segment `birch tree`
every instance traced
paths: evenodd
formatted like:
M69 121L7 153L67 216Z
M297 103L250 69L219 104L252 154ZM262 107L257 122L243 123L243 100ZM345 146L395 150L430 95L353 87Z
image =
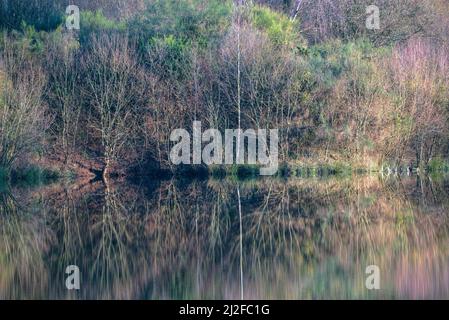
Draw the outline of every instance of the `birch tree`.
M94 138L100 138L102 157L104 163L103 178L106 182L110 175L111 166L118 163L121 158L130 156L134 147L133 142L140 125L139 111L146 100L144 96L146 92L145 83L145 75L132 55L132 50L126 39L116 36L103 36L93 39L92 51L86 56L86 80L87 86L85 103L91 114L89 125L92 130Z

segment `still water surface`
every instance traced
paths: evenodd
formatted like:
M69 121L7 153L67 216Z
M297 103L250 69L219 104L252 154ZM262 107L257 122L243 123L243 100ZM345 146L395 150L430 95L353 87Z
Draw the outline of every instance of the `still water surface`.
M206 181L164 181L135 185L119 184L107 188L100 182L78 186L57 184L40 188L15 188L0 191L0 299L241 299L391 299L449 298L449 180L413 177L381 180L377 175L342 179L266 179L251 181L210 180ZM81 290L70 291L65 288L65 268L76 264L81 270ZM380 270L380 290L367 290L365 268L376 264Z

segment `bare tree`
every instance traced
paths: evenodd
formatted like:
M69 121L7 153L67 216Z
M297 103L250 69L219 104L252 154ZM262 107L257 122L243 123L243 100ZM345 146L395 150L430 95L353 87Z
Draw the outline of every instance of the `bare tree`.
M396 1L384 0L371 1L371 0L304 0L299 4L301 9L297 13L304 35L312 42L318 42L329 39L336 38L340 38L353 39L362 36L369 37L376 44L381 45L405 41L417 34L424 34L426 27L432 24L432 17L428 8L429 1L415 0L400 0ZM368 6L375 4L380 8L381 22L381 28L375 32L368 30L365 25L367 16L366 9Z
M45 81L41 68L34 62L26 57L26 49L12 43L5 37L3 51L0 58L0 166L10 169L14 163L37 149L41 144L46 130L49 126L50 121L46 114L46 108L42 101L42 94Z
M427 41L419 40L412 40L405 47L396 49L390 62L390 70L392 70L391 91L396 92L402 98L398 109L402 111L401 118L409 119L407 125L407 134L408 146L415 152L417 164L425 166L432 158L443 138L447 137L447 125L449 118L447 105L449 93L449 57L445 49L435 47Z
M46 61L46 70L48 75L47 100L52 111L56 117L54 125L54 130L60 139L61 144L64 157L64 164L67 165L78 146L80 134L79 128L81 117L81 102L79 98L78 82L78 63L76 59L76 44L69 34L48 43Z
M86 107L91 110L91 117L89 123L94 138L99 138L104 165L103 176L106 183L110 175L111 166L118 163L120 159L132 157L134 148L133 140L143 122L142 114L139 118L139 113L146 101L145 74L132 56L133 51L125 38L117 36L104 36L92 38L92 51L87 54L85 63L86 81L87 85L86 94Z

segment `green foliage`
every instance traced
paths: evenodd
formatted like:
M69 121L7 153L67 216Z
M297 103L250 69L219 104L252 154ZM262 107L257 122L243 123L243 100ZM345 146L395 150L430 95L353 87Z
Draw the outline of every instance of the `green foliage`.
M431 159L428 165L428 168L429 172L435 173L438 172L448 172L449 170L449 163L445 160L440 157L436 157L432 159Z
M260 167L257 165L252 165L247 164L243 165L232 165L230 168L230 175L238 178L241 179L253 178L259 175L260 175Z
M299 29L297 21L293 21L287 16L281 13L275 11L267 7L256 5L250 9L250 19L252 24L258 29L267 33L268 37L277 45L295 45L299 47L302 41L299 35Z
M91 36L97 34L101 33L105 33L110 34L116 32L122 32L126 30L126 23L107 18L100 9L94 12L90 11L85 11L81 12L80 23L80 41L81 45L87 45Z
M40 32L36 31L35 27L30 25L23 23L22 27L23 33L16 33L18 47L25 49L29 54L39 54L43 53L45 44L45 39L47 34L44 32Z
M224 166L216 165L211 165L213 166L209 166L209 174L212 178L216 179L220 179L225 178L227 174L226 169Z
M308 74L312 75L314 80L309 82L314 83L314 87L310 88L312 96L316 96L320 98L310 102L311 111L320 122L326 121L320 111L326 109L330 103L323 103L323 95L335 102L335 98L328 94L334 90L339 81L345 81L345 85L346 95L363 97L373 93L379 87L373 85L373 77L375 73L375 59L385 55L386 50L375 48L367 39L360 39L353 42L349 42L345 43L339 40L333 40L308 48L305 60L306 68Z
M172 35L161 37L152 38L149 44L151 48L150 54L153 58L152 64L158 65L159 67L158 73L160 74L161 78L184 79L188 76L190 68L190 61L191 47L182 40Z
M43 32L37 32L33 26L28 26L23 23L21 31L14 30L11 32L4 32L0 33L0 49L1 51L5 50L6 41L7 42L15 47L15 50L19 51L27 57L31 54L37 52L41 52L43 48L43 43L42 38Z
M370 62L373 57L382 53L383 51L375 48L370 42L365 39L360 39L353 42L349 42L345 43L339 40L328 41L328 42L310 47L308 51L308 61L312 73L318 76L319 82L329 88L333 85L338 78L355 67L359 68L361 72L371 72L370 67Z
M64 36L64 31L62 26L57 27L56 29L50 32L37 30L34 26L23 23L20 30L14 30L8 33L0 34L0 50L3 50L5 45L3 41L7 40L15 47L15 51L19 52L25 57L22 57L28 61L35 58L44 58L44 56L48 54L47 48L50 43L62 43L65 41ZM74 40L69 44L73 48L78 47L78 42Z
M21 169L17 169L9 170L0 167L0 192L3 190L8 190L10 181L13 185L32 186L37 186L55 181L60 177L55 171L40 168L36 166L32 166L27 168Z
M0 27L9 30L13 29L20 30L25 25L32 26L37 30L43 30L47 31L56 29L62 22L64 13L63 8L58 1L50 0L29 0L25 1L17 0L2 0L0 3Z
M17 184L29 186L36 186L46 184L57 180L61 176L57 172L48 169L42 168L35 166L31 166L25 169L17 170L13 170L11 174L11 180L13 184Z
M154 43L156 39L176 39L176 41L187 44L197 43L200 46L206 46L212 41L216 40L228 26L230 22L231 6L231 1L211 0L156 0L148 3L144 12L130 21L129 26L132 34L138 37L138 41L143 47L143 49L148 49L148 45Z

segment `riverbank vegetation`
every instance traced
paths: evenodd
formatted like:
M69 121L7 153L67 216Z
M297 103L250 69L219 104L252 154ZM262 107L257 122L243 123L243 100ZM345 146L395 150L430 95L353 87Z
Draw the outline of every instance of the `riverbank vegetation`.
M380 10L380 30L368 30L365 25L367 7L371 1L289 0L244 1L186 0L75 1L81 11L80 31L66 30L65 11L69 1L33 0L5 0L0 3L0 166L7 176L12 169L31 164L51 168L62 173L73 172L79 175L101 175L105 177L146 174L161 170L176 171L169 161L170 133L175 128L191 129L193 121L198 120L207 128L277 128L280 132L279 160L291 167L360 168L380 170L383 166L392 167L446 169L449 152L449 4L447 0L375 1Z

